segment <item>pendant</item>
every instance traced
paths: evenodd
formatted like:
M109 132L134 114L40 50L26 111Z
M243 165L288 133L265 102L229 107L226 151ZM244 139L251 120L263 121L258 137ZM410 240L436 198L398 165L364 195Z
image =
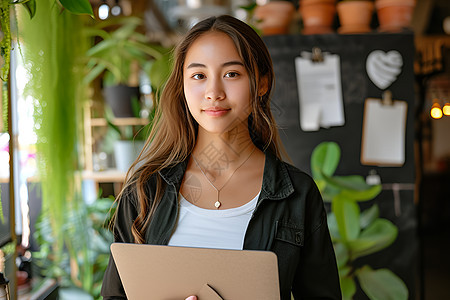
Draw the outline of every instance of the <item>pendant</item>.
M214 205L218 210L221 205L221 203L217 200Z

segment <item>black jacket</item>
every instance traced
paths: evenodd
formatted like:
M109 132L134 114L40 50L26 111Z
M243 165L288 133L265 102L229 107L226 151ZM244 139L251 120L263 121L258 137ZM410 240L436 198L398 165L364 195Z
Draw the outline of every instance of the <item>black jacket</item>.
M277 159L274 155L266 152L266 158L261 191L256 208L246 231L243 248L249 250L270 250L277 254L278 260L281 300L291 300L291 291L295 299L341 299L340 285L335 256L326 221L326 214L321 196L313 180L306 174L294 167ZM176 224L178 209L177 197L187 164L186 161L168 169L163 170L159 174L167 184L165 193L146 232L146 243L166 245ZM118 205L116 222L114 227L115 241L132 243L131 225L137 214L138 207L137 200L132 193L122 199ZM101 294L105 299L123 299L125 294L112 257L104 276ZM151 199L156 183L155 178L151 178L148 183L147 190Z

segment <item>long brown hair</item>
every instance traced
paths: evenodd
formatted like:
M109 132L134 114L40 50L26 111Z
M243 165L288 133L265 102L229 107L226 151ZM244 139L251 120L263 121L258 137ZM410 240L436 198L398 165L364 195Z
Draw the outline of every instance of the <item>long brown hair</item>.
M282 149L276 125L270 110L270 97L274 79L273 67L270 55L264 43L255 31L247 24L233 17L225 15L217 17L211 17L196 24L185 36L175 49L173 70L165 85L158 104L154 121L149 137L143 150L127 174L127 179L124 187L118 197L118 202L128 193L133 193L138 203L138 215L131 228L135 243L144 243L146 230L153 214L160 201L165 190L165 183L158 172L165 168L175 165L187 159L195 146L198 125L190 113L184 96L183 77L183 67L187 52L194 41L204 33L212 31L222 32L228 35L233 41L250 77L250 83L252 112L249 118L248 125L251 136L256 146L263 151L269 151L278 157L285 153ZM151 176L156 176L156 188L152 200L145 191L146 185ZM261 78L266 78L268 85L266 94L258 96L258 92Z

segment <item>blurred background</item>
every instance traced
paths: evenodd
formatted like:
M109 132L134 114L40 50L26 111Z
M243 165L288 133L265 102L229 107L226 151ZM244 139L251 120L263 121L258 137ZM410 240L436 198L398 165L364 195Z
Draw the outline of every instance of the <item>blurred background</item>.
M376 269L389 269L396 275L390 299L450 299L450 260L447 250L450 246L450 39L450 2L446 0L381 0L367 1L345 0L256 1L240 0L98 0L72 1L32 0L19 3L1 0L1 76L0 175L1 189L0 224L0 270L10 282L0 279L0 300L6 292L13 299L98 299L104 270L108 261L112 237L106 225L114 208L113 203L122 186L126 172L142 148L159 101L159 93L171 69L171 53L179 38L199 20L213 15L230 14L246 22L257 30L267 44L273 58L277 78L272 107L283 141L294 164L312 176L310 155L321 142L335 142L341 148L341 160L334 176L358 175L371 186L378 185L382 191L358 204L362 215L386 219L396 228L394 240L351 262L352 271L366 264ZM299 99L294 61L302 52L312 52L313 47L340 57L341 101L346 124L309 132L300 127ZM395 99L407 102L404 136L404 162L394 167L360 162L365 99L371 98L381 99L388 89ZM397 51L402 57L402 67L388 87L377 85L366 71L367 56L374 50ZM361 286L361 277L340 274L355 283L355 291L347 299L383 299ZM361 24L345 18L346 10L351 15L365 17ZM390 19L387 11L390 6L397 14ZM330 198L325 204L330 213L333 200ZM380 231L378 236L389 237L388 232ZM350 2L357 2L356 7L348 8Z

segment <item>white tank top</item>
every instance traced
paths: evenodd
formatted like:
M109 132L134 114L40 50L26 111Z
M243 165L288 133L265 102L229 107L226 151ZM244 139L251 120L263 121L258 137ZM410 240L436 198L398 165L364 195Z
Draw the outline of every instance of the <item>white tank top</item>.
M231 249L242 250L246 230L251 217L256 206L259 194L256 197L247 203L239 207L229 209L217 210L213 210L201 208L194 205L188 201L180 194L180 206L178 223L174 232L168 244L170 246L178 246L208 248Z

